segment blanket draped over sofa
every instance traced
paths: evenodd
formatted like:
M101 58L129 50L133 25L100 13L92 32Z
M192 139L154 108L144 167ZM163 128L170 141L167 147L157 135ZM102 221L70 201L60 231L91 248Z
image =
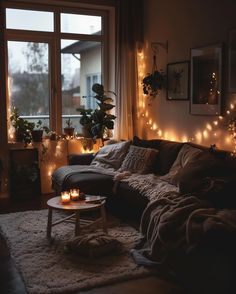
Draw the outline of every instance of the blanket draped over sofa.
M160 198L150 203L144 211L141 221L140 230L142 237L140 242L137 246L144 255L149 259L153 261L162 262L172 254L179 252L187 253L197 247L204 237L205 237L213 232L220 235L223 231L226 234L233 236L236 234L236 211L227 209L214 209L209 203L189 194L187 195L180 195L174 192L165 193L165 197Z

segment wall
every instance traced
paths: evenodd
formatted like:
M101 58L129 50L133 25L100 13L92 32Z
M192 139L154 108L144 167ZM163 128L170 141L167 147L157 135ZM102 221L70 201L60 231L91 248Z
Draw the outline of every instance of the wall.
M144 75L152 70L152 51L150 47L150 42L169 42L169 48L168 53L160 47L157 58L158 68L166 69L166 64L186 60L190 60L190 48L202 46L215 43L222 42L227 46L228 33L229 29L236 26L236 19L235 15L236 7L236 1L232 0L219 1L209 0L180 0L176 1L170 0L145 0L145 15L144 19L145 25L144 30L145 36L144 55L139 59ZM232 142L221 121L216 129L210 132L206 129L206 125L218 117L191 115L189 113L189 101L166 101L166 93L163 89L159 96L152 101L150 106L148 106L147 99L140 93L139 107L143 108L143 100L146 106L141 110L139 114L142 118L139 124L140 136L149 138L158 137L157 131L159 127L162 132L161 136L167 139L171 139L181 141L186 139L208 146L211 144L216 143L218 147L230 150L233 148ZM236 100L236 95L231 95L224 91L226 105L229 105L230 101ZM226 80L227 64L223 76ZM224 62L227 63L227 55L225 53Z

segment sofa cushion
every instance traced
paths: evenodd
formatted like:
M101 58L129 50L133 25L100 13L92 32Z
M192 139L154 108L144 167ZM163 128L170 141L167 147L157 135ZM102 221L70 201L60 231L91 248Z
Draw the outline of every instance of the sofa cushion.
M177 186L178 184L178 182L176 176L181 170L182 169L189 163L196 161L199 154L205 152L197 148L191 146L187 144L184 144L181 149L179 153L168 174L165 175L160 178L172 184Z
M159 153L154 163L153 168L153 172L160 175L164 175L164 174L168 173L176 158L180 150L183 145L183 143L178 142L174 142L160 139L146 140L141 139L136 136L134 136L133 141L133 145L142 147L147 148L159 149Z
M145 148L132 145L131 145L127 154L119 170L120 171L129 171L132 173L138 173L142 174L150 172L152 169L153 162L155 161L158 154L158 150L149 148Z
M179 171L175 176L175 180L182 189L192 181L196 181L203 178L208 177L226 177L236 173L236 159L223 159L217 158L213 155L208 152L201 152L196 158L196 160L189 162L181 169Z
M131 144L131 141L123 141L118 143L105 145L104 147L103 147L97 152L95 157L91 163L92 166L94 166L106 168L113 168L116 170L120 167L128 151Z
M68 157L68 164L71 165L87 165L91 164L91 163L94 158L94 154L92 153L86 153L88 154L84 153L86 154L69 154Z
M85 173L81 173L73 174L66 178L66 179L63 183L62 187L59 187L59 189L55 189L59 192L64 190L68 190L74 188L78 188L83 192L87 194L97 195L101 195L110 196L112 193L113 183L112 176L101 174L89 172L83 172Z

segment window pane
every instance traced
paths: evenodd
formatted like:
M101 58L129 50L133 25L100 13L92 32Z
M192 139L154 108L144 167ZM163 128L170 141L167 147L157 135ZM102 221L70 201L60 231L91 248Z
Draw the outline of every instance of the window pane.
M7 8L6 11L6 28L11 29L31 30L38 31L46 31L50 32L54 31L53 20L53 13L51 12L37 11L30 10L12 9Z
M44 123L44 125L49 125L49 98L50 94L49 75L49 70L48 59L49 51L48 44L44 43L11 41L8 41L8 63L9 97L10 101L9 101L11 112L13 107L17 107L21 116L25 117L30 121L38 121L40 118Z
M82 15L70 14L66 14L62 13L61 16L61 32L66 33L75 33L92 35L101 35L101 16Z
M92 88L93 83L101 83L101 42L66 40L61 40L61 53L62 75L62 103L63 125L65 128L65 120L70 117L77 132L81 133L81 127L79 123L79 112L75 110L78 108L91 108L95 109L97 106L91 87Z

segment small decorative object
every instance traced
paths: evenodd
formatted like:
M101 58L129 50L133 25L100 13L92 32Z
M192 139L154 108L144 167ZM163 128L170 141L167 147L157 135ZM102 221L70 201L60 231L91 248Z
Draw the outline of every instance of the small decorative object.
M222 43L217 44L203 47L195 48L191 49L191 96L190 113L200 115L221 115L221 102L222 80Z
M75 129L73 126L73 124L70 118L65 121L66 125L66 128L65 126L64 131L65 135L70 136L68 137L73 137L74 133L74 129Z
M228 91L231 93L236 93L236 68L235 63L236 65L236 28L234 28L229 31L228 44Z
M61 203L64 204L68 204L70 201L70 192L66 191L62 191L61 194Z
M112 93L113 95L117 95L111 91L105 91L103 85L96 83L92 87L93 92L96 94L93 98L97 99L99 108L94 110L90 109L77 109L82 116L80 120L80 124L88 131L86 137L89 136L95 139L101 138L103 142L108 136L109 130L112 130L114 127L114 121L116 117L109 112L116 106L112 104L113 99L107 96L106 93Z
M70 192L70 196L71 200L75 201L79 200L80 192L80 190L78 189L71 189Z
M188 61L185 61L181 62L171 63L167 64L167 100L188 100L189 98L189 63Z
M158 51L158 45L164 46L164 47L169 45L165 45L161 43L154 43L152 44L153 56L153 60L152 73L148 73L142 80L143 92L145 95L149 95L150 98L155 98L158 94L160 90L164 87L166 82L166 78L165 74L162 69L158 71L157 66L157 58L156 58ZM167 51L167 47L165 48Z

